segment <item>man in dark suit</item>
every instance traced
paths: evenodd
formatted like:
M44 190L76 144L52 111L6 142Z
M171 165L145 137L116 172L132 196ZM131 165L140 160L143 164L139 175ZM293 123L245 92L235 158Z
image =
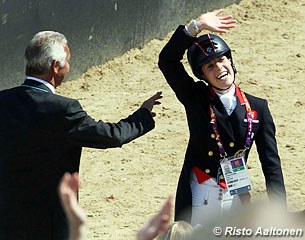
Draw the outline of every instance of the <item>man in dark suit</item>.
M224 11L220 9L202 15L185 26L180 25L159 55L159 66L168 83L175 93L178 99L185 106L190 135L184 163L179 180L177 191L175 209L175 220L184 220L190 222L194 225L208 223L210 219L228 210L230 211L234 208L249 200L249 190L251 185L243 185L236 191L240 191L244 194L235 195L231 190L234 184L229 185L224 181L227 173L221 169L221 163L231 164L230 159L235 170L242 170L243 163L242 158L246 163L253 141L255 141L266 183L267 192L270 199L286 203L286 195L282 171L275 138L275 126L266 101L243 92L234 82L236 71L230 49L223 39L213 34L206 34L196 37L203 29L215 32L226 33L226 29L235 27L236 21L230 16L216 16ZM195 81L186 71L181 61L186 50L189 63L195 76L202 81ZM235 178L232 182L237 181L241 184L243 179ZM231 178L236 173L231 173Z
M57 187L60 179L65 172L79 172L79 167L82 147L89 147L101 149L119 147L148 132L154 128L153 111L153 105L161 103L157 101L162 97L160 91L145 101L139 109L126 118L121 120L117 123L108 123L92 119L82 108L78 101L55 94L55 88L60 85L69 71L70 53L66 38L62 34L51 31L44 31L36 34L27 46L25 53L27 78L23 84L17 87L0 92L0 213L0 239L66 239L68 234L68 228L65 215L60 204L57 192Z

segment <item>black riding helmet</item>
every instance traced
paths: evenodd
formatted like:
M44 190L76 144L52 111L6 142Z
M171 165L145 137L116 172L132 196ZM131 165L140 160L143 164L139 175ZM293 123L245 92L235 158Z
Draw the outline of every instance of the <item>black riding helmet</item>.
M188 61L190 65L195 76L201 80L205 80L202 75L202 66L207 63L223 55L224 55L229 59L231 59L231 63L234 73L237 72L233 62L230 49L224 40L218 36L213 34L205 34L195 39L193 44L188 50L187 55Z

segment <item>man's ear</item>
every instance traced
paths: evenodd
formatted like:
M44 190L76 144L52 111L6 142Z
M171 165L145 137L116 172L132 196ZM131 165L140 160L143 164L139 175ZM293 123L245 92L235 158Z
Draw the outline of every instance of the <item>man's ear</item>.
M52 72L57 74L60 68L60 66L59 61L53 60L51 66L51 68Z

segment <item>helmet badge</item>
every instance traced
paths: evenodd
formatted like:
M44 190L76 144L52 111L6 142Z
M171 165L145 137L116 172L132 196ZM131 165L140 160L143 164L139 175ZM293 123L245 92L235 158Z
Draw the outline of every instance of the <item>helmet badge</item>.
M202 46L196 41L193 43L198 47L199 47L202 52L203 52L205 56L209 56L209 53L213 52L211 51L216 52L217 47L217 43L216 43L211 39L210 34L207 34L209 41L209 42L211 46L207 46L205 51Z
M212 48L211 47L207 47L206 52L210 53L212 50Z

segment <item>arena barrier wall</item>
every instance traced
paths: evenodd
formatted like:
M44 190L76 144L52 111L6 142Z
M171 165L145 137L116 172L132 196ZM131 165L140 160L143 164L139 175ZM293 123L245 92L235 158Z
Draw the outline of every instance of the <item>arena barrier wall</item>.
M24 50L28 42L35 33L44 30L52 30L61 32L67 37L72 54L71 69L68 79L75 79L92 66L101 64L124 53L132 48L141 48L152 39L162 38L169 32L175 29L177 25L185 23L192 17L198 16L203 12L225 7L232 4L238 4L240 0L140 0L88 0L84 1L70 0L1 0L0 5L0 13L1 17L0 28L0 60L1 64L0 85L0 90L21 84L25 78L24 71Z

